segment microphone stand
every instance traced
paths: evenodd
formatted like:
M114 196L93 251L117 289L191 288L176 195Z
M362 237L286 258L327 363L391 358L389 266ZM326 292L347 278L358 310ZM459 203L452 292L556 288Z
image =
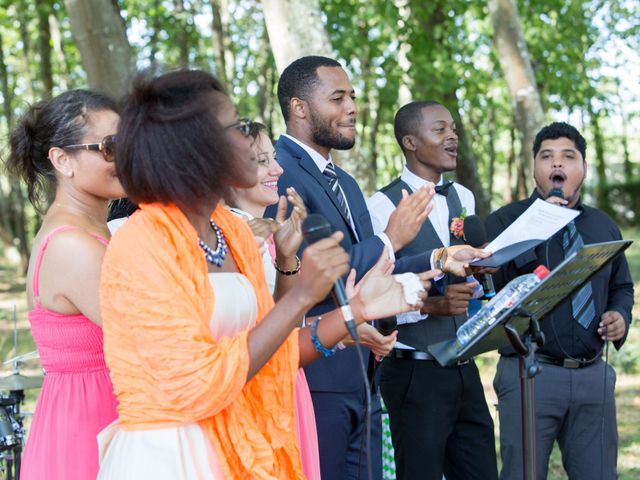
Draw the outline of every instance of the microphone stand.
M524 335L524 343L515 327L509 323L504 325L505 333L512 347L518 355L520 376L522 441L523 455L523 480L536 480L536 451L535 436L536 432L535 425L535 377L543 370L535 356L536 350L544 345L545 339L538 320L534 318L524 308L520 308L514 315L528 319L529 323L528 333Z

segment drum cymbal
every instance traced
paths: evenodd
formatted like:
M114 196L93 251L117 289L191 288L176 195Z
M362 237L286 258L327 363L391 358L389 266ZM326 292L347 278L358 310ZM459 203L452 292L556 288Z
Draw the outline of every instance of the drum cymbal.
M22 362L33 359L39 358L39 355L36 349L33 351L25 354L19 355L4 361L3 365L11 364L15 362Z
M41 387L43 381L43 377L30 377L19 374L14 374L6 377L0 378L0 390L21 390L37 388Z

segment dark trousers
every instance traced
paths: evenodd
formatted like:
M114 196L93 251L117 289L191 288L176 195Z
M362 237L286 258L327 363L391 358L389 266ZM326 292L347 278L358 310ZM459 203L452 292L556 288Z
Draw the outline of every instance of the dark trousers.
M356 392L311 392L315 412L319 444L321 475L322 479L335 480L368 480L365 438L365 391L364 387ZM371 450L372 480L382 480L382 438L381 405L378 393L371 395Z
M441 367L432 361L386 358L382 363L381 382L382 396L389 413L391 434L395 453L397 480L442 480L443 473L448 480L497 480L497 466L493 422L488 409L478 371L474 363L452 367Z
M554 441L558 441L562 454L563 465L570 480L614 480L616 476L617 447L618 441L614 395L616 375L613 367L597 360L593 365L579 369L571 369L542 363L542 372L535 377L536 439L536 466L537 480L547 479L548 464ZM494 388L498 397L500 428L500 448L503 465L500 478L504 480L522 479L522 444L520 380L518 357L500 357L494 380Z

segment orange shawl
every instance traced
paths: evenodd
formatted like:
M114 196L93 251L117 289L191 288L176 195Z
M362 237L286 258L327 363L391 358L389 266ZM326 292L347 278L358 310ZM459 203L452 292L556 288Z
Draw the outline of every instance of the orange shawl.
M293 332L266 365L245 385L249 362L247 342L248 331L216 340L212 337L209 326L214 304L214 295L208 278L205 258L198 245L196 231L177 206L145 205L127 221L110 242L102 265L101 300L105 353L119 405L120 427L124 430L145 430L198 422L210 439L219 457L226 477L237 479L303 479L295 431L293 389L298 366L297 330ZM225 234L230 251L240 270L253 285L257 298L259 322L274 304L265 281L261 257L252 233L244 222L219 205L211 216Z

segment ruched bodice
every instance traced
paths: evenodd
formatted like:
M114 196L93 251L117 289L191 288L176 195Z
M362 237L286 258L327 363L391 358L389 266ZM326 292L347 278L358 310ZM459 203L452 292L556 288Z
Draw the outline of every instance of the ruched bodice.
M42 258L51 236L74 227L62 227L53 231L43 240L34 265L33 278L33 291L36 305L29 313L32 334L38 350L45 375L28 438L22 463L21 480L85 480L96 477L98 469L98 448L96 435L117 417L116 408L117 404L103 352L103 333L101 328L83 315L66 315L46 309L40 304L39 291L39 275ZM106 239L95 236L101 243L106 244Z
M103 350L103 333L101 328L82 315L64 315L46 310L39 304L29 314L29 319L31 326L31 332L39 353L42 366L47 374L92 371L106 368Z

